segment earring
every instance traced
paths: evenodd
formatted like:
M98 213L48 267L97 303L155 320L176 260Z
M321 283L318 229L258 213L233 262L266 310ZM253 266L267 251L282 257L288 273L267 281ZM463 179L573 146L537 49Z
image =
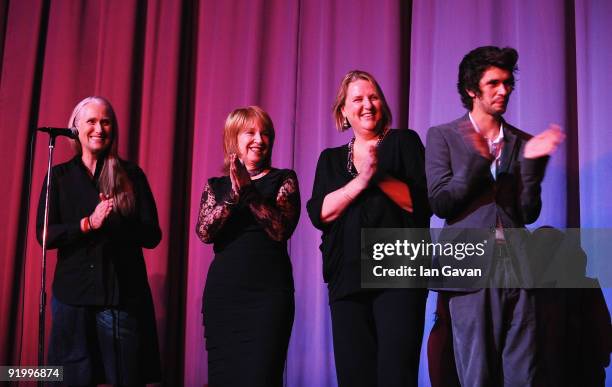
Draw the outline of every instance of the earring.
M342 125L342 129L345 130L351 127L351 125L348 120L346 116L345 115Z

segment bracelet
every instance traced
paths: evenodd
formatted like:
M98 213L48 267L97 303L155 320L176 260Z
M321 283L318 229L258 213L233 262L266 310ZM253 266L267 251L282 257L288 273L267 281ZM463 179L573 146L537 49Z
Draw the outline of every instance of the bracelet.
M239 196L233 192L230 192L227 199L223 200L223 203L231 207L239 203Z
M89 219L89 217L82 218L81 225L83 233L89 233L91 230L91 225Z
M91 221L91 216L90 214L87 218L87 220L90 230L95 230Z

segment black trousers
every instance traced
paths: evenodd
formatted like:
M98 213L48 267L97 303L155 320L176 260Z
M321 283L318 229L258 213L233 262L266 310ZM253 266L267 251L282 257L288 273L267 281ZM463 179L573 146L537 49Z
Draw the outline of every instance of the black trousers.
M339 387L380 386L388 387L401 386L417 386L420 352L422 340L427 289L387 289L385 290L360 293L348 296L330 303L332 321L334 352Z

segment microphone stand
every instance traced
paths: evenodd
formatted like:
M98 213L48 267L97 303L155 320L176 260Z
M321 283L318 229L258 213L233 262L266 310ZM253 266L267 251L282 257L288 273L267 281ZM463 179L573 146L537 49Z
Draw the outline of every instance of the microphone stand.
M46 292L46 273L47 243L49 208L49 200L52 171L52 164L56 135L49 132L49 149L46 184L44 216L44 223L42 237L42 251L41 274L41 285L39 303L39 320L38 343L38 365L42 367L44 364L45 332L45 319L46 301L47 297ZM42 386L44 382L39 382L38 385Z

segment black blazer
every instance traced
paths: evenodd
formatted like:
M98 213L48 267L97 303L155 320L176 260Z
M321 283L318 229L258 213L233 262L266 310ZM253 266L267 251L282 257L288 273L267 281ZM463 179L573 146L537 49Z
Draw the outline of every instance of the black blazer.
M497 169L496 180L492 177L490 169L491 161L479 155L463 134L467 130L475 130L467 114L462 117L449 123L430 128L427 135L426 160L426 171L429 201L434 214L446 221L439 239L447 241L459 241L463 239L484 239L488 241L484 255L471 262L460 262L467 267L481 267L485 273L481 278L467 279L462 286L475 288L485 286L490 267L494 244L496 221L498 216L504 228L524 229L524 225L536 222L541 210L541 185L544 175L548 158L528 159L523 158L523 147L532 136L504 122L504 141L500 163ZM518 262L517 270L525 288L533 286L533 278L524 245L526 237L520 232L512 232L505 235ZM457 261L452 257L445 258L456 266ZM444 257L440 257L440 261L434 264L443 264Z

